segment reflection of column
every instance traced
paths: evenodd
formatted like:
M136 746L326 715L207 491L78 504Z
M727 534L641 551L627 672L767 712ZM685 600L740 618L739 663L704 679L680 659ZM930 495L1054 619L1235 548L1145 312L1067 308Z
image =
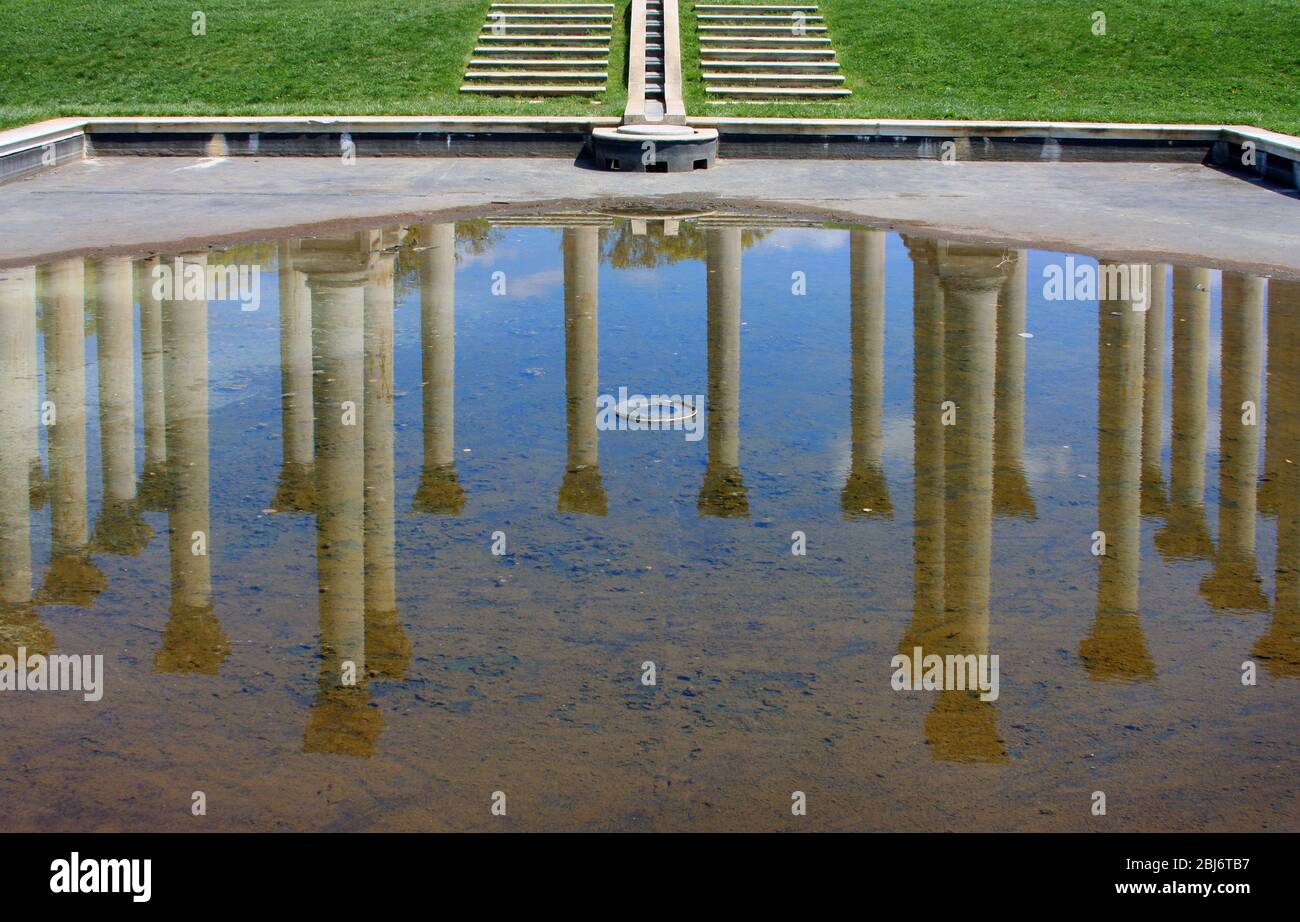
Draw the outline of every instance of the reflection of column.
M11 332L12 364L11 380L12 400L27 409L27 415L13 432L18 443L12 447L15 467L5 470L26 470L28 475L25 487L29 492L31 510L43 508L45 500L45 486L40 449L39 420L39 376L36 350L37 336L37 269L30 267L23 269L0 270L0 303L10 314L6 321Z
M1203 579L1200 590L1214 608L1265 611L1269 605L1256 572L1256 488L1260 436L1261 378L1265 284L1262 278L1224 272L1222 279L1222 333L1220 385L1219 538L1214 571Z
M849 475L842 493L842 511L846 518L865 516L892 518L892 508L882 462L884 320L885 232L859 229L851 231L850 272L851 302L851 455Z
M1288 446L1283 437L1286 427L1282 419L1293 414L1293 408L1277 398L1275 384L1286 379L1285 375L1279 376L1279 370L1296 353L1287 353L1293 346L1291 329L1297 321L1292 306L1299 283L1271 278L1268 284L1269 306L1267 320L1267 373L1265 377L1267 390L1266 405L1264 463L1258 493L1259 512L1269 515L1280 515L1281 498L1278 494L1278 484L1285 479L1283 475L1295 462L1294 456L1287 453Z
M458 516L464 508L465 493L457 478L454 450L455 331L455 229L452 223L421 225L419 234L423 249L418 253L421 299L421 343L423 378L423 436L424 458L421 480L413 505L415 512Z
M138 502L135 462L135 383L133 270L129 258L99 259L95 268L96 288L98 377L103 497L95 532L94 547L98 552L128 555L138 554L153 537L153 529L142 519Z
M1016 251L998 300L994 441L994 510L1000 516L1033 518L1036 514L1036 506L1028 485L1023 462L1026 342L1023 336L1026 324L1027 257L1025 251Z
M370 234L356 234L343 237L304 239L294 261L307 273L313 321L316 507L321 657L319 690L305 735L304 751L370 755L383 722L381 712L368 706L365 653L364 502L365 472L364 429L365 288L370 272Z
M154 271L162 264L157 257L137 262L137 285L140 307L141 381L144 428L144 462L139 491L140 502L145 509L164 511L168 504L163 343L162 338L162 301L156 296Z
M572 227L563 230L566 354L567 466L557 502L558 511L602 515L607 513L607 500L600 474L596 414L599 382L598 371L598 301L599 227Z
M911 656L915 646L928 647L944 626L944 429L941 416L944 397L944 351L943 292L937 273L935 243L928 240L904 237L913 263L914 379L914 605L911 623L900 643L900 652Z
M945 431L944 593L946 626L924 654L987 655L988 647L992 522L994 406L997 298L1006 276L1006 254L1002 251L969 245L939 243L938 264L944 295L945 364L943 373L946 398L956 404L956 421ZM936 760L969 762L1001 762L1006 752L996 730L996 704L979 700L978 692L951 690L940 691L925 725Z
M1269 483L1277 517L1276 578L1274 608L1269 629L1255 644L1253 654L1273 677L1300 678L1300 410L1300 312L1300 282L1271 279L1269 283L1268 397L1270 410L1267 440L1280 460L1273 479Z
M1098 528L1104 535L1106 551L1099 561L1096 615L1091 634L1080 643L1080 655L1092 680L1132 680L1153 678L1156 673L1141 630L1139 591L1141 552L1140 492L1145 358L1144 344L1146 323L1144 298L1101 299L1099 303L1098 380Z
M49 496L51 507L51 565L39 598L42 603L90 607L106 583L103 574L89 561L89 535L87 498L86 393L84 291L84 265L79 258L54 263L42 269L44 299L46 399L53 405L54 423L47 428L49 459Z
M365 655L370 669L374 675L394 679L404 678L412 650L398 616L396 594L394 426L394 276L400 233L391 231L379 238L380 251L371 267L364 291L364 459Z
M283 460L272 508L278 511L306 513L313 511L314 502L312 391L312 321L311 304L304 274L294 267L292 244L287 241L280 243L278 270Z
M1208 390L1208 353L1210 329L1210 270L1175 267L1173 274L1173 304L1172 433L1170 495L1166 526L1155 535L1156 546L1167 558L1209 558L1212 550L1204 512L1205 449Z
M205 296L195 299L165 299L162 303L162 339L169 496L169 548L171 564L171 616L162 636L162 648L155 657L155 671L215 674L230 652L229 641L213 612L210 554L215 544L210 529L210 471L208 403L208 304ZM187 254L171 264L180 270L172 294L184 294L183 277L206 271L206 253Z
M1148 515L1162 515L1166 507L1165 487L1162 471L1162 461L1164 422L1164 397L1168 267L1163 264L1151 265L1149 284L1150 296L1145 320L1144 343L1144 370L1141 479L1141 501L1142 513Z
M54 645L53 635L37 618L32 595L32 583L29 478L22 475L30 470L37 437L37 400L35 386L36 310L34 268L0 270L0 654L16 656L18 646L25 646L29 653L47 654Z
M739 465L741 250L741 229L734 227L706 229L707 301L707 347L708 363L707 426L708 456L705 476L698 499L699 514L703 516L748 517L748 501Z

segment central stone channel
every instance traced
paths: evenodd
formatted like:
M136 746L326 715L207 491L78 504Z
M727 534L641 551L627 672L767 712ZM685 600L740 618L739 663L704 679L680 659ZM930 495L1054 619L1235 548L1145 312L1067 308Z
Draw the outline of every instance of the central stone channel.
M633 0L631 8L628 77L628 99L624 114L624 124L616 129L595 129L591 141L592 153L597 163L611 170L635 172L680 172L708 168L716 158L718 134L715 129L695 129L687 126L682 90L679 20L677 0Z

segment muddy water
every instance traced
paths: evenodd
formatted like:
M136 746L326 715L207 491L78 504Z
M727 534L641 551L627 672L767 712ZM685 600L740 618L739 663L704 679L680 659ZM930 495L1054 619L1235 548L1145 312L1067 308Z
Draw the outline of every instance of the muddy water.
M70 259L0 273L0 653L103 655L103 693L0 690L0 829L377 830L604 829L1079 830L1300 828L1300 285L1191 266L1127 267L1061 253L992 248L872 230L791 226L718 216L667 223L590 215L422 225L141 258ZM955 688L894 689L895 655L998 657L997 698ZM677 396L678 427L633 432L616 406L620 394ZM234 290L184 286L221 268ZM807 815L792 815L793 792L805 793Z

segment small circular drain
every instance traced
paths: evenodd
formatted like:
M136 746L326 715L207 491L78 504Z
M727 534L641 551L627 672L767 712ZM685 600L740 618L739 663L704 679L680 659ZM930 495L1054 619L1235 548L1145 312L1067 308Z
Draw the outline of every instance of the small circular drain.
M658 396L648 397L633 396L618 404L615 409L616 414L631 423L667 425L686 421L698 415L698 409L681 399L667 398Z

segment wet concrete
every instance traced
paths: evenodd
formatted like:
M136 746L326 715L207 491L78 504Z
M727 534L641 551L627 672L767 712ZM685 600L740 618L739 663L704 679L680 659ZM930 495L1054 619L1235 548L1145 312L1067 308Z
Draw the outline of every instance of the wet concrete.
M661 175L606 174L547 159L358 159L349 165L335 158L212 159L94 158L0 187L0 265L14 266L73 254L138 253L177 245L250 240L326 227L356 229L386 221L461 217L486 210L517 212L531 204L553 208L557 203L630 204L686 210L719 204L776 215L803 214L883 225L955 240L1060 249L1112 258L1216 266L1259 274L1300 278L1300 195L1199 165L1118 163L1040 164L1011 163L722 161L708 172Z

